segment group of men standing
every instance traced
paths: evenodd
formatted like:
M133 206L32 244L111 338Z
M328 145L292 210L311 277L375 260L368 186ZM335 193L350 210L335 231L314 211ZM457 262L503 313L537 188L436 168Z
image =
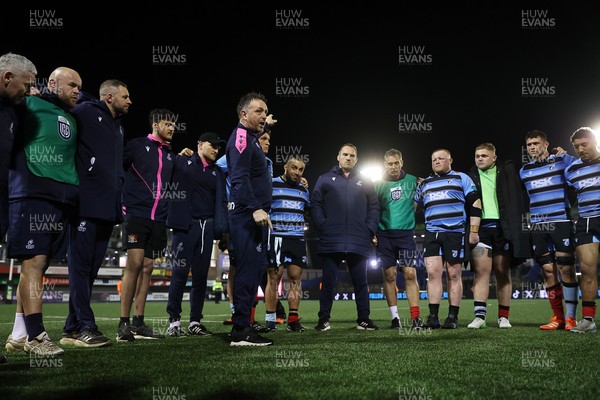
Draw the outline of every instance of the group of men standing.
M357 173L358 149L349 142L340 147L335 168L319 177L311 194L302 176L306 164L293 156L285 165L283 175L276 177L259 141L269 117L266 97L254 91L241 97L237 109L239 120L227 143L210 131L199 136L197 151L175 155L170 147L177 117L167 109L152 109L149 118L152 133L124 144L121 121L132 103L125 83L112 79L101 83L98 100L83 94L80 74L71 68L57 67L37 96L27 96L37 73L33 62L11 52L0 57L0 119L2 132L1 233L8 231L8 256L22 261L15 325L5 347L10 350L21 349L55 355L64 352L47 336L42 317L43 274L52 259L68 254L70 292L69 311L60 342L85 347L107 346L111 341L98 330L90 304L92 288L115 224L126 221L127 261L123 281L117 340L154 339L165 337L144 323L144 307L154 259L162 256L167 245L166 227L173 228L173 267L168 306L170 336L210 335L201 322L212 243L228 232L236 264L231 295L233 302L231 346L263 346L273 344L253 327L252 307L259 284L267 276L267 325L272 329L275 318L276 288L285 265L292 284L288 330L303 332L298 313L302 269L306 266L305 215L309 211L319 235L318 252L322 257L323 277L316 331L328 331L330 323L338 266L344 261L354 286L359 330L379 330L370 318L366 264L375 246L378 262L384 269L384 289L392 318L391 328L401 328L397 304L397 266L403 272L410 309L411 329L456 329L463 291L461 275L463 261L470 260L474 272L474 319L467 328L485 329L490 275L494 270L499 298L498 327L510 328L510 260L533 257L541 264L554 317L540 329L564 329L580 333L595 331L596 268L600 238L600 157L594 132L589 128L578 129L570 139L580 158L576 160L558 147L556 154L549 154L547 135L537 130L526 135L527 151L532 160L519 169L511 162L497 163L494 145L485 142L475 149L475 165L467 174L453 171L450 150L438 149L432 152L432 174L424 180L404 172L401 152L392 148L384 154L385 179L374 183ZM415 211L422 207L425 218L424 256L428 277L429 314L425 323L421 320L415 265ZM190 268L192 276L190 323L186 333L180 326L182 296ZM574 187L580 211L575 231L570 217L567 186ZM442 275L446 272L450 307L443 325L438 316L443 290ZM583 319L576 322L578 286L575 274L575 251L580 264ZM216 165L218 151L226 146L226 169ZM130 323L131 304L135 313Z

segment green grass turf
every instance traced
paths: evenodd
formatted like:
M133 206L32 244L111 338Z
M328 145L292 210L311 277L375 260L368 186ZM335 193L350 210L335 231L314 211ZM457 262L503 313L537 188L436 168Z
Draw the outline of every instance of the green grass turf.
M209 337L167 338L163 340L137 340L132 343L116 343L114 339L118 322L119 303L97 303L93 305L100 329L113 340L111 347L92 349L70 347L49 366L36 369L26 352L8 353L9 363L0 367L0 399L179 399L427 399L471 399L600 398L597 361L600 350L600 334L577 335L566 332L544 332L537 327L548 320L550 309L547 300L517 300L512 303L511 316L512 329L500 331L496 323L497 302L489 301L488 328L483 330L469 330L465 327L472 319L472 301L463 301L458 330L442 330L416 335L405 329L398 331L389 329L390 319L386 301L371 301L371 318L382 327L379 331L359 331L355 329L355 304L351 301L336 301L333 308L332 329L326 332L314 332L318 301L304 301L301 305L302 322L309 329L303 333L286 332L283 324L279 332L267 335L275 340L274 346L249 348L229 347L227 339L228 327L221 324L229 312L228 303L206 303L204 325L215 334ZM51 337L58 343L67 308L66 304L44 304L44 321ZM147 303L146 322L157 329L167 330L166 303ZM11 330L15 305L0 305L0 331L3 341ZM400 314L405 324L408 315L407 302L400 301ZM264 321L264 304L259 303L256 320ZM423 301L421 308L423 317L427 315L427 305ZM446 317L448 305L444 303L440 315ZM184 303L184 316L189 312L189 305Z

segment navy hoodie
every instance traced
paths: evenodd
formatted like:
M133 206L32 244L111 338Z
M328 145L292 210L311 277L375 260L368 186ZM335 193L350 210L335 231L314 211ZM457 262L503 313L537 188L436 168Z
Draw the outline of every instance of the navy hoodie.
M123 140L124 134L120 117L114 118L105 102L98 100L91 100L78 104L72 111L77 121L78 129L78 145L76 159L77 171L80 183L79 200L79 217L92 218L118 223L123 221L121 207L122 187L125 177L123 166Z
M176 156L171 152L169 144L158 140L150 134L147 136L130 140L125 146L124 153L124 168L126 172L125 183L123 188L124 210L125 214L158 221L166 221L167 215L168 196L164 196L168 191Z
M216 164L205 165L197 154L192 157L182 156L177 156L172 177L170 199L167 223L168 227L188 231L193 219L214 218L215 239L220 240L223 233L228 230L226 193L225 188L225 175Z
M355 253L367 257L371 255L373 250L371 240L377 229L379 221L379 208L377 196L372 183L369 179L363 179L352 169L347 179L340 167L334 167L331 171L320 176L311 194L311 215L315 226L320 233L319 240L318 253Z
M246 213L252 213L259 209L269 212L272 199L272 179L267 159L258 141L257 133L248 130L242 124L238 124L237 128L233 131L227 143L226 150L228 173L231 181L230 210L231 215Z

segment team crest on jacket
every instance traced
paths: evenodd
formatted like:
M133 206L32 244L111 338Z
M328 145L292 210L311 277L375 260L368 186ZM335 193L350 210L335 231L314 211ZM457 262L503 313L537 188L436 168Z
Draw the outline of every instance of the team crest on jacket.
M129 234L128 237L128 243L136 243L138 242L138 238L136 234Z
M566 238L567 239L563 239L563 242L564 246L569 246L570 242L570 239Z
M78 228L78 231L82 232L86 232L87 228L86 227L86 221L81 221Z
M58 123L58 130L59 134L62 138L66 140L70 140L71 136L71 129L70 124L67 118L64 117L59 115L57 123Z
M358 186L362 186L362 180L361 182L360 180L356 182L357 187Z
M402 188L401 186L397 186L399 187L390 188L390 191L391 199L394 201L400 200L402 196Z

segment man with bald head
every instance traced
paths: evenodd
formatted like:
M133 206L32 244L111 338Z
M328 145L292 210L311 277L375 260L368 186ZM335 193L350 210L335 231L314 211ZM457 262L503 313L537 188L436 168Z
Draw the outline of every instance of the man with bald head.
M61 66L52 72L48 80L47 90L43 90L40 97L28 96L23 114L23 125L16 136L9 171L9 213L8 256L20 260L22 267L18 289L17 315L13 332L7 343L7 348L20 349L42 355L58 355L65 352L51 341L44 327L42 318L43 276L52 259L65 259L66 232L69 218L76 209L79 182L75 165L75 157L77 145L77 127L75 119L70 112L75 105L83 82L75 70Z
M421 182L414 196L415 208L421 206L424 212L426 228L424 244L424 255L428 278L427 288L430 313L425 327L432 329L441 327L445 329L456 329L458 325L458 314L463 292L461 276L462 263L464 259L465 231L467 220L466 207L469 207L470 221L468 242L474 246L479 242L478 232L482 213L480 195L472 179L464 173L454 171L451 167L453 160L449 150L439 149L433 152L431 157L433 173ZM449 313L444 323L440 325L438 314L443 291L442 274L446 266L449 307Z

